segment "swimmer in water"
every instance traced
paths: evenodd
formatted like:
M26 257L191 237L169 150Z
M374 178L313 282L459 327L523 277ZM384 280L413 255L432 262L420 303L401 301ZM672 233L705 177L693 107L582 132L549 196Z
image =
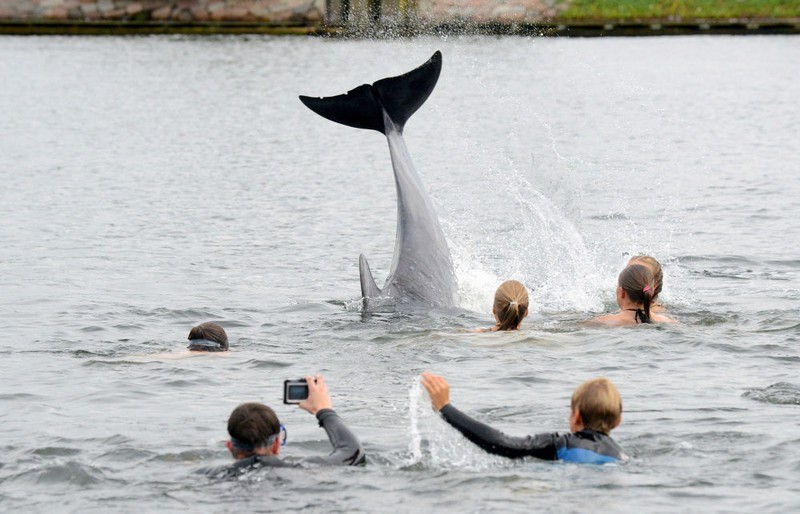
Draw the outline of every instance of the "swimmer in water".
M132 355L131 358L140 361L155 361L172 360L205 355L212 355L225 356L229 355L229 346L227 334L221 326L211 322L205 322L191 329L188 336L189 344L186 350L171 352L141 355Z
M527 291L524 285L515 280L507 280L498 287L495 294L493 308L493 314L496 321L495 325L491 327L472 330L472 332L490 332L516 330L521 328L523 319L528 315L528 310L529 300Z
M307 376L308 398L300 403L299 407L314 415L326 433L333 448L332 452L326 456L310 457L293 461L286 461L279 458L281 447L286 443L286 430L273 410L264 404L253 402L241 404L233 410L229 418L227 427L230 438L225 444L234 460L232 464L197 470L201 473L218 478L235 478L252 470L265 467L348 466L364 465L366 461L365 453L359 441L333 409L327 387L321 374L315 377Z
M228 338L224 329L220 326L212 322L205 322L191 329L188 336L189 344L187 349L191 352L225 352L229 350Z
M651 306L651 312L664 312L664 307L656 300L663 288L663 272L661 264L654 258L648 255L637 255L630 258L627 265L636 264L640 264L648 267L653 274L654 278L654 289Z
M422 383L430 395L433 408L440 413L444 420L472 442L487 452L509 458L533 457L545 460L561 460L567 462L601 464L626 460L627 456L619 446L610 436L610 431L621 424L622 404L620 394L614 385L607 378L597 378L584 382L574 392L571 399L571 410L569 419L570 433L545 433L524 437L509 436L462 413L450 403L448 383L442 377L422 372Z
M655 323L674 323L675 321L664 315L651 312L651 308L655 287L655 280L653 274L648 267L640 264L632 264L623 269L618 278L618 285L616 289L616 295L617 303L620 309L617 313L600 316L588 321L587 325L614 326L626 326Z

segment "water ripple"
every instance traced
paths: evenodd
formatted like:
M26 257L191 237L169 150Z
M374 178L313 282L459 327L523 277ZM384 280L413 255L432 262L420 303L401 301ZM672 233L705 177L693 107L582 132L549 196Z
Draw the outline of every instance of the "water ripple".
M5 479L11 482L53 486L62 485L73 487L89 487L103 482L105 478L102 472L97 467L74 461L66 461L68 462L51 464L21 472Z
M247 368L252 369L278 369L282 368L291 367L294 363L290 362L286 362L271 360L256 359L252 359L245 362L244 364Z
M742 396L760 402L779 405L800 405L800 386L785 382L779 382L764 388L755 388L747 390Z

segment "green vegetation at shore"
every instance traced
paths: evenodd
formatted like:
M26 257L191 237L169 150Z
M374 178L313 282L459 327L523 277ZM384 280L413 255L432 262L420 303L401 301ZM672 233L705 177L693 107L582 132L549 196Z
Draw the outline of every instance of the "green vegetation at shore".
M559 13L559 19L574 20L601 20L664 19L717 19L740 18L785 18L800 17L800 1L796 0L665 0L661 1L647 0L568 0L566 9Z

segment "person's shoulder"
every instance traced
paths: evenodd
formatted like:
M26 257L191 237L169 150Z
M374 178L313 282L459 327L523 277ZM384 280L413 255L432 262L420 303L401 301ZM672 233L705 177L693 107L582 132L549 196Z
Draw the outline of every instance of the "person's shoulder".
M612 455L616 458L620 460L628 460L629 456L625 453L623 449L617 441L613 437L611 434L600 434L601 438L600 439L601 445L605 448L607 453Z
M268 468L275 468L298 467L299 464L288 462L274 456L265 456L257 455L238 460L230 464L202 468L196 471L196 473L203 474L211 478L222 479L231 479L239 477L257 469Z
M626 319L623 318L620 313L614 313L596 317L583 323L587 326L604 327L611 327L627 325L629 324Z
M584 326L608 326L610 319L613 315L602 315L583 322Z
M586 429L576 432L565 434L566 447L564 448L568 450L560 455L560 459L574 462L587 463L601 463L610 462L614 460L626 460L627 456L617 442L608 434Z
M679 322L675 319L670 317L664 314L658 313L660 314L654 314L652 315L652 319L658 323L677 323Z
M491 332L495 331L493 327L478 327L480 328L472 329L468 330L468 332L473 333L484 333Z

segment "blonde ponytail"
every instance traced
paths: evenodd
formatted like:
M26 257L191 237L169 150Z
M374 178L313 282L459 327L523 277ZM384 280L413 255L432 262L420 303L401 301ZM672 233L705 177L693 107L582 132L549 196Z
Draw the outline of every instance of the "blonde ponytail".
M522 322L523 318L527 315L529 302L527 290L521 283L515 280L509 280L502 283L498 288L495 295L494 304L494 310L499 322L498 330L514 330L518 328Z

